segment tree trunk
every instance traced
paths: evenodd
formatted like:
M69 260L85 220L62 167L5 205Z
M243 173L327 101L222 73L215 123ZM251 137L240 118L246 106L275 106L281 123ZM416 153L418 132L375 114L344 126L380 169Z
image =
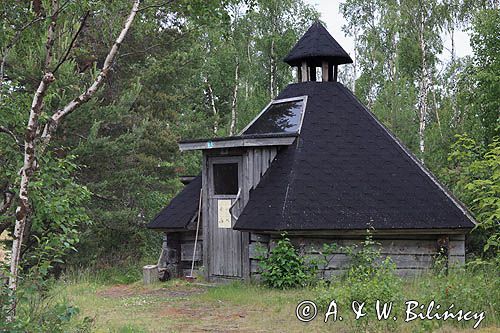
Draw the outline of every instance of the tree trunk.
M43 99L47 90L49 85L55 80L54 75L48 70L51 64L52 54L52 47L54 43L55 33L55 29L59 8L57 0L53 0L52 5L53 13L48 31L46 46L45 73L34 96L31 108L25 136L24 157L24 162L21 172L21 178L19 190L19 204L16 210L16 218L11 256L9 284L9 287L13 293L17 290L17 286L20 260L25 226L27 217L30 212L29 187L30 181L37 168L36 159L37 153L41 156L50 142L52 135L56 130L64 117L71 113L81 105L89 100L103 83L106 76L110 69L118 50L126 35L138 10L140 0L135 0L130 13L120 34L113 45L105 60L103 68L93 83L86 91L66 105L63 109L57 110L45 125L41 139L40 148L38 152L36 148L37 139L38 119L42 109ZM17 304L13 302L10 314L10 321L14 318Z
M275 92L276 88L276 74L275 53L275 44L274 39L271 40L270 59L270 96L272 100L276 96Z
M356 89L355 91L356 86L357 72L357 56L358 38L357 29L354 29L354 52L353 75L352 90L355 95Z
M210 83L207 78L205 79L207 86L207 87L208 96L211 106L214 119L213 122L213 132L216 136L217 135L218 129L219 117L217 109L215 103L215 99L212 87Z
M33 99L26 131L25 139L24 163L21 172L21 180L19 190L19 204L16 210L16 218L11 255L10 275L9 282L9 288L14 292L17 288L17 281L20 257L21 249L21 245L23 241L24 230L27 216L30 211L29 194L28 189L30 180L36 168L35 143L36 133L38 126L38 121L42 108L43 99L48 87L54 80L52 73L46 73L41 81ZM15 315L15 304L13 304L11 315Z
M421 63L421 75L419 87L418 107L419 117L419 130L418 134L419 138L419 147L421 158L422 163L424 163L425 143L425 135L427 115L427 101L429 80L429 76L427 66L427 60L426 62L427 53L425 41L425 10L424 5L420 1L420 13L419 36L419 44L422 58Z
M460 121L460 111L458 107L457 98L457 84L456 75L457 71L456 66L456 61L455 38L455 29L456 28L452 27L450 33L451 37L451 65L452 73L450 78L451 84L451 101L453 113L453 117L452 126L458 125Z
M235 80L231 110L231 116L230 131L229 135L231 136L235 134L236 129L237 113L237 98L239 82L239 61L237 61L235 71Z

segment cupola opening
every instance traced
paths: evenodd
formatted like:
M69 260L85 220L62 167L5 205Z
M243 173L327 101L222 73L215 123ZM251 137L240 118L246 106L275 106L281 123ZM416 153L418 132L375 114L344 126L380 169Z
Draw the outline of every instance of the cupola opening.
M337 81L338 73L338 66L342 64L347 64L353 62L348 54L328 32L324 26L319 22L315 22L304 35L296 44L284 60L289 65L297 68L297 82L317 81L317 68L321 69L321 81Z

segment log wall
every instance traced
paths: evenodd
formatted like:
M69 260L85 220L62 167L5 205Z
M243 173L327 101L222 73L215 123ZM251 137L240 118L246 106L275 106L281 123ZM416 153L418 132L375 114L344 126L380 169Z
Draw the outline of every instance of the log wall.
M162 249L162 253L160 257L159 264L159 269L167 269L171 278L184 277L190 275L195 239L195 231L188 231L184 232L178 232L165 234ZM197 248L195 256L195 265L193 275L196 275L200 274L200 269L203 265L203 236L200 229L198 237Z
M441 244L438 240L443 236L431 235L410 235L402 237L389 236L373 238L379 248L382 258L390 257L396 265L398 274L402 276L412 276L421 274L432 268ZM365 238L345 237L320 237L288 236L301 255L308 258L325 259L329 262L321 269L321 274L327 278L331 276L345 273L349 266L350 257L340 248L349 246L360 245ZM255 234L251 234L250 250L250 263L252 278L259 279L260 275L258 260L259 256L255 250L256 246L264 246L268 251L274 247L280 236L275 235L271 236ZM445 237L449 240L448 247L448 262L450 267L465 263L465 235L450 235ZM331 244L336 243L339 249L325 258L320 252L324 244Z

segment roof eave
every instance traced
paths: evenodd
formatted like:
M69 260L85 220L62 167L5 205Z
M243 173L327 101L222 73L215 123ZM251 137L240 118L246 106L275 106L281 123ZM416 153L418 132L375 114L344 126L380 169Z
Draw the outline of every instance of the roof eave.
M286 135L268 137L246 137L242 136L238 137L230 137L224 138L183 141L179 142L179 148L181 151L204 150L226 148L247 147L270 146L285 146L293 144L298 134L288 134Z
M319 67L323 61L327 61L334 65L338 65L349 64L353 63L352 58L347 54L344 56L334 56L336 57L328 56L323 56L319 55L313 56L290 56L283 59L284 62L293 67L301 66L304 61L308 61L310 63L316 63Z
M347 235L358 236L367 234L367 228L359 229L319 229L315 230L307 229L306 230L300 229L290 229L270 230L250 228L234 228L235 230L247 232L265 233L274 234L286 233L290 235L307 235L314 236L335 235L342 236ZM464 227L462 228L433 228L411 229L370 229L370 234L379 235L399 235L403 232L407 234L418 235L426 235L431 234L439 235L443 234L448 235L457 235L469 233L474 227Z

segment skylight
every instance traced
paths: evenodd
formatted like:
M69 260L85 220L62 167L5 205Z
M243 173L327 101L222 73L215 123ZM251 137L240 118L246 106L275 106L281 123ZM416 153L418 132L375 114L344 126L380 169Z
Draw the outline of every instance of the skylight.
M290 133L299 133L305 108L306 101L307 97L300 97L298 98L286 99L274 101L267 106L262 113L258 115L255 120L251 123L242 131L242 135Z

